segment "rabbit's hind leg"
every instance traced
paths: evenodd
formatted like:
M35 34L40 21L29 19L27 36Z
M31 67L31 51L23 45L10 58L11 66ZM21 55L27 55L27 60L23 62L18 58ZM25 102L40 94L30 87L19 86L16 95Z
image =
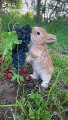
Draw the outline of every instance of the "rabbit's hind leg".
M43 73L41 76L42 81L41 86L41 87L46 88L48 88L50 80L51 80L51 75L48 75Z

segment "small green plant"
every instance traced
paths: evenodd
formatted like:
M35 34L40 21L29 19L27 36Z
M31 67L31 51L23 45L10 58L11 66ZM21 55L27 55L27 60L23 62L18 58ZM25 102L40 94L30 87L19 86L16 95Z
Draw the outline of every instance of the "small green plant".
M14 113L15 118L19 120L20 119L27 120L25 119L34 120L42 120L40 119L45 120L50 120L50 113L48 109L47 108L47 101L44 100L42 94L41 93L37 93L31 92L31 93L26 99L23 97L19 100L21 101L17 101L16 105L17 103L17 107L18 105L20 109L21 110L19 115L17 112L16 116Z
M13 81L17 81L18 84L22 83L23 81L24 83L24 76L22 76L18 73L17 75L14 71L12 71L13 75L11 80Z

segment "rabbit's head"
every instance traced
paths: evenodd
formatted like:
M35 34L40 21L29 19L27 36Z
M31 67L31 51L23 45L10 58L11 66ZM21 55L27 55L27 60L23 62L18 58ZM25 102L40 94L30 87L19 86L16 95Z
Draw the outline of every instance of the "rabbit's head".
M45 29L44 29L40 27L33 27L32 30L31 36L31 40L33 44L41 44L39 45L46 43L46 42L49 43L54 42L56 40L56 36L52 34L48 34Z

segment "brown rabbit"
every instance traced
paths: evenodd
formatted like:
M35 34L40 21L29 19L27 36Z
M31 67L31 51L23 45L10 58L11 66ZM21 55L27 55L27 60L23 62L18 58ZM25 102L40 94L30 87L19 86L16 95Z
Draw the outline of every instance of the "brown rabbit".
M31 63L31 64L33 68L33 74L29 75L34 79L38 79L41 78L42 80L41 86L45 88L49 87L48 86L48 84L51 79L52 75L54 71L54 68L50 57L48 51L46 44L45 46L46 41L48 43L54 42L56 40L56 36L51 34L48 34L43 28L39 27L33 27L32 30L31 36L31 40L28 56L26 58L26 62Z

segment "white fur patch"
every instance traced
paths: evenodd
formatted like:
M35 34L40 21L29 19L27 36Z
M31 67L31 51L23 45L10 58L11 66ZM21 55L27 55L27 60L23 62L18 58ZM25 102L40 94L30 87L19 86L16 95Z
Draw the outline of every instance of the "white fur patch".
M39 76L40 74L40 68L38 64L34 61L32 63L33 69Z
M42 82L41 85L41 87L46 88L48 87L48 84L44 82Z
M36 76L40 77L42 81L41 86L45 88L47 88L49 83L51 79L51 75L48 75L43 72L40 68L38 64L36 62L32 62L33 70L35 71L36 75L35 77L38 77Z
M51 79L51 75L42 74L41 77L42 81L41 85L42 87L47 88L49 83Z

